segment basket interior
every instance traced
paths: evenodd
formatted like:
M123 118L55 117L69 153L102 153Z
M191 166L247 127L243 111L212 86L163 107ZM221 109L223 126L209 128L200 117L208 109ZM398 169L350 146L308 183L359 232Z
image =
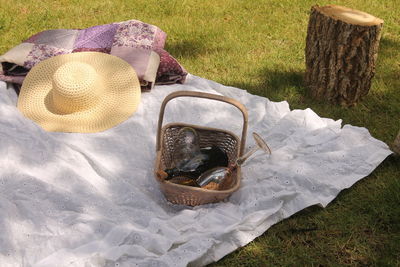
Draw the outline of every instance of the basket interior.
M194 128L199 135L200 147L203 148L215 145L227 153L229 162L230 164L234 164L237 159L239 151L239 147L238 147L240 143L238 137L233 134L226 131L220 129L203 127L194 125L184 124L169 124L164 127L162 131L161 144L161 161L159 166L161 170L162 169L172 168L173 160L175 152L174 144L180 129L188 126Z

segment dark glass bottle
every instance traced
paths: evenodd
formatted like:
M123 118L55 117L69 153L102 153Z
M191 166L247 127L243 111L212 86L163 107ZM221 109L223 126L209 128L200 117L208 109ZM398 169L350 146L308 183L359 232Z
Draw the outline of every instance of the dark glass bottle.
M228 157L226 153L221 149L217 146L213 145L213 146L200 149L201 150L192 157L192 158L184 160L178 163L176 167L169 169L164 170L168 176L164 179L168 180L175 177L182 176L194 179L198 178L201 174L210 169L217 167L224 167L228 166Z

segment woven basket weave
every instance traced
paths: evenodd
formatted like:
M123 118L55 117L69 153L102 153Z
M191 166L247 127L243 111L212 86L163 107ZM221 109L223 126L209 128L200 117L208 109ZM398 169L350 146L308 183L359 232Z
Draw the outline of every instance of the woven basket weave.
M193 127L199 135L201 148L208 147L212 145L216 145L227 153L230 165L235 163L237 158L243 155L246 139L248 119L247 111L243 105L237 101L228 97L200 92L186 91L179 91L171 94L166 97L161 105L158 124L156 147L155 177L159 184L161 190L164 194L167 200L175 204L180 204L193 206L222 201L239 188L241 177L241 168L239 167L233 172L219 190L212 190L176 184L164 180L157 176L157 172L172 167L175 151L174 142L180 129L184 127ZM243 126L241 140L234 134L226 130L182 123L171 123L162 127L164 115L165 107L168 102L176 97L194 97L203 98L225 102L237 107L242 113L243 117Z

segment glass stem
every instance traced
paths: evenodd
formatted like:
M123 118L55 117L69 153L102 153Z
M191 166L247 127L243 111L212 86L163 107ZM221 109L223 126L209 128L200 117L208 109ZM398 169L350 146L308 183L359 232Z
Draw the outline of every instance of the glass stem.
M236 164L240 166L241 165L253 154L260 148L257 146L253 148L244 155L241 157L237 159Z

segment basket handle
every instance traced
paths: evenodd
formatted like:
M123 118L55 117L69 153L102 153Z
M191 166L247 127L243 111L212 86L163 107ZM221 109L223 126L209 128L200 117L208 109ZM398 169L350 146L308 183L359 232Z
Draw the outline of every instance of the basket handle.
M178 97L194 97L210 99L228 103L238 108L241 112L243 116L243 126L240 144L239 156L243 156L246 141L246 137L248 121L248 115L247 110L243 104L234 99L219 95L212 94L208 93L193 91L176 91L166 96L162 103L160 110L158 124L156 144L156 151L159 151L161 148L160 140L161 136L161 130L164 116L165 108L166 104L171 100Z

